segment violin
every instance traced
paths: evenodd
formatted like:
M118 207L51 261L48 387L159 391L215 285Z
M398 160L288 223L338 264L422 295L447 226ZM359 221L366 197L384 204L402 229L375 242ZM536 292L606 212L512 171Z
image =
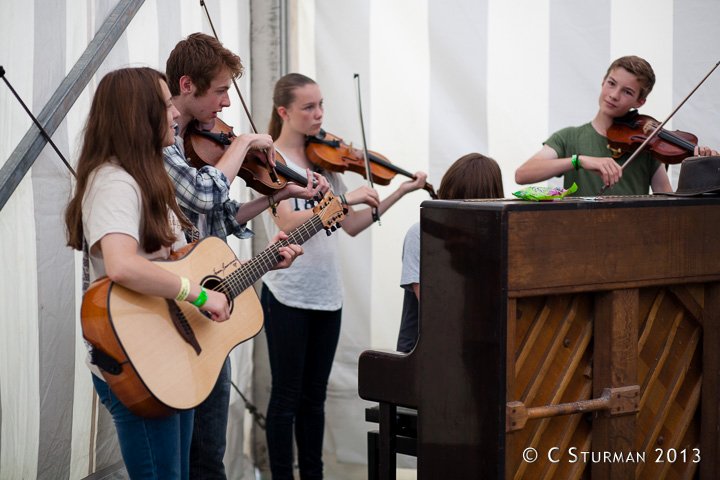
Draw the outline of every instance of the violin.
M637 110L632 110L625 115L614 119L614 123L609 128L607 132L609 143L608 147L613 158L618 158L626 153L634 151L649 137L660 123L650 116L639 114ZM658 161L669 164L677 164L693 154L699 140L694 134L677 130L673 131L661 129L656 136L651 139L648 145L652 155Z
M314 164L323 169L341 173L349 170L360 174L367 178L364 156L362 151L347 144L340 138L321 129L317 135L307 137L306 154L309 160ZM368 158L373 182L382 185L388 185L397 173L414 180L413 174L394 165L385 157L376 152L368 151ZM423 188L430 194L432 199L438 199L432 185L426 182Z
M278 177L274 180L267 167L268 163L267 153L260 150L249 150L238 173L248 186L262 195L272 195L287 185L288 180L307 187L308 181L306 177L287 166L285 161L279 153L275 150L275 169ZM202 130L193 126L189 126L183 139L185 152L190 164L196 168L201 168L207 165L215 165L222 156L227 148L236 137L231 126L216 117L214 127L210 130Z

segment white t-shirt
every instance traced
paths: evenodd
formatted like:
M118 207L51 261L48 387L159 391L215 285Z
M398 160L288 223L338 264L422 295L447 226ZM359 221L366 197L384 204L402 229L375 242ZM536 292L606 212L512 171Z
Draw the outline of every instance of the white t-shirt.
M302 245L304 254L296 258L290 268L270 271L263 276L263 281L281 304L293 307L313 310L334 311L342 308L343 288L339 260L338 230L328 237L324 232L319 232ZM338 173L322 171L322 175L327 178L335 195L344 194L347 190ZM262 216L268 238L272 239L280 230L267 210ZM294 210L312 209L315 205L315 201L292 198L288 200ZM290 160L286 154L280 152L288 166L304 176L306 171Z
M142 200L139 184L121 167L114 163L107 163L91 173L82 203L83 232L89 246L91 268L90 277L92 281L106 275L103 258L98 243L105 235L112 233L122 233L130 236L138 241L138 254L151 260L167 258L171 251L171 247L164 247L155 252L145 252L140 245L140 229L142 213ZM172 248L177 249L186 243L179 221L173 212L169 210L168 217L173 226L177 239Z
M106 234L117 233L126 234L134 238L140 243L140 231L142 199L139 186L132 176L116 163L106 163L91 173L82 203L83 232L90 249L90 277L91 281L106 275L102 253L99 247L99 242ZM186 244L180 223L174 213L169 209L169 220L172 224L177 239L171 249L179 248ZM168 258L171 248L164 247L155 252L147 253L138 245L138 254L151 260ZM86 362L93 374L103 381L102 374L97 366L90 363L89 354Z

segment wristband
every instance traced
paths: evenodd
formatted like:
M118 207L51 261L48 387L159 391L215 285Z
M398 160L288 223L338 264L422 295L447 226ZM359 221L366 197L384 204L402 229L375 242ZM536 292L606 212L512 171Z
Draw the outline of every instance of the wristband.
M193 301L191 303L195 306L199 308L203 306L206 302L208 298L207 292L204 287L201 286L201 289L200 293L197 298Z
M177 301L184 301L190 293L190 283L188 278L184 277L180 277L181 285L180 290L177 295L175 299Z
M340 201L343 206L348 206L348 203L346 198L344 194L340 194L339 197Z
M575 170L580 170L578 169L582 168L580 160L578 154L573 154L571 158L571 163Z

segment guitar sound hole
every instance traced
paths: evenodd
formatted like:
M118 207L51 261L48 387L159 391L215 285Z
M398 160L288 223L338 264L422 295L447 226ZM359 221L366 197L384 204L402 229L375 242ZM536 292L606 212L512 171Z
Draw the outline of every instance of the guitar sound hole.
M200 284L207 289L217 291L222 291L221 286L222 278L215 276L208 276L203 278ZM234 299L229 296L228 292L224 292L230 306L230 313L232 314L234 307Z

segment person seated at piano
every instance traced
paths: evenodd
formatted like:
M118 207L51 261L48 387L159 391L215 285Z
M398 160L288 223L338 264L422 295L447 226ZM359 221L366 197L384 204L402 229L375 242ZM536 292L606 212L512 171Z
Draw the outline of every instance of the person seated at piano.
M615 118L621 117L644 104L655 83L655 74L650 64L642 58L635 56L624 56L611 63L602 81L598 109L592 121L581 126L564 128L554 133L544 142L543 147L515 171L515 181L520 185L540 182L555 176L563 175L565 189L576 183L578 187L576 196L597 196L603 187L607 187L605 195L647 195L651 186L654 193L669 192L672 188L665 167L647 150L640 153L623 172L622 166L629 157L627 153L616 159L612 158L609 151L607 133ZM709 155L718 153L707 147L695 146L694 155Z
M150 68L125 68L108 73L99 83L91 105L77 167L77 183L74 194L65 212L69 246L80 251L86 241L94 278L105 276L129 289L149 295L191 302L217 321L228 320L230 307L225 295L204 288L155 265L148 260L168 258L172 248L186 244L182 229L191 227L176 203L172 183L163 166L162 147L174 143L174 126L180 114L173 104L164 75ZM163 418L141 418L120 403L104 380L97 365L90 364L94 386L101 401L113 416L125 465L131 478L188 478L188 457L193 415L192 410L178 412Z
M448 169L442 179L438 192L438 198L446 200L457 199L500 198L504 197L503 185L501 169L495 160L478 153L470 153L456 160ZM397 350L404 353L410 353L418 340L419 326L418 322L419 312L420 284L420 222L411 226L406 234L403 247L402 260L401 286L404 291L404 295L401 322L397 345Z

